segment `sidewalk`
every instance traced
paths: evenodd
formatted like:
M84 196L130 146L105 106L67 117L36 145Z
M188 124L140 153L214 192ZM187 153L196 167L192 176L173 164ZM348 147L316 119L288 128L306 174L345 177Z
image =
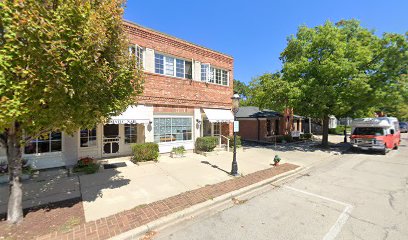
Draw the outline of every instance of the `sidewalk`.
M38 237L39 240L58 239L107 239L144 225L155 220L159 219L168 215L207 201L211 201L215 198L222 195L245 187L299 167L295 165L287 163L276 167L263 170L241 177L239 177L190 191L185 192L165 199L144 205L104 218L93 221L77 226L72 230L67 232L59 231L54 232Z
M70 204L76 209L83 210L82 214L78 211L71 212L69 208L51 207L51 211L46 207L41 219L46 218L51 222L56 222L54 229L70 230L79 224L94 224L102 219L149 205L156 211L164 206L151 204L166 200L184 193L194 192L200 189L222 186L220 191L201 193L207 198L214 197L234 189L222 185L229 181L248 181L244 184L252 184L246 177L259 174L263 171L274 171L271 165L276 154L282 158L282 163L291 163L291 166L296 166L306 167L333 156L332 150L320 150L312 145L313 143L280 146L259 146L240 148L237 153L238 169L241 177L235 178L229 175L232 158L232 152L221 152L217 155L206 157L197 154L189 153L183 158L171 158L165 155L160 156L159 162L139 165L135 165L129 161L129 157L125 157L108 160L116 162L125 162L127 166L113 169L107 169L95 174L70 177L53 177L50 181L45 180L41 181L35 180L24 182L24 207L34 206L75 198L80 200ZM6 209L8 185L1 185L0 190L0 208ZM18 229L8 229L9 234L23 231L22 235L26 237L25 232L32 230L30 225ZM31 233L30 237L41 235L48 232L47 228L40 230L38 225L35 234ZM27 223L39 221L33 214L24 220ZM63 217L54 216L54 218L46 217L48 211L63 215ZM0 231L4 229L0 220ZM4 236L4 231L0 236Z

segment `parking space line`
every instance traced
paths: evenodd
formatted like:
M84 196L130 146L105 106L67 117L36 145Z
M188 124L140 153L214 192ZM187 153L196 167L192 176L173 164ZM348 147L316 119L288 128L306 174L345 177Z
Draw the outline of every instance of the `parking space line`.
M316 194L308 192L302 190L287 186L284 186L284 188L297 192L307 195L311 196L325 200L345 206L345 207L343 211L340 215L335 223L326 234L323 238L323 240L332 240L336 238L336 237L340 232L343 226L347 221L350 216L353 206L349 204L336 200Z

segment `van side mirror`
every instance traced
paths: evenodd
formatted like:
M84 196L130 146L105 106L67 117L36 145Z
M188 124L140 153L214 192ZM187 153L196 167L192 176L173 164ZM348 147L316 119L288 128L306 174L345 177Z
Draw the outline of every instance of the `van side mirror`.
M390 134L394 134L395 133L394 129L391 129L390 132Z

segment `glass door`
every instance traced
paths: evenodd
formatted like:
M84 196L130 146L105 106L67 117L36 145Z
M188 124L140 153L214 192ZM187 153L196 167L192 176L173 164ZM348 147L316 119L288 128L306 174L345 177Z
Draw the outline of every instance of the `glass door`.
M119 125L117 124L106 124L105 126L104 124L103 135L103 154L114 154L119 153L119 139L120 141L119 132Z

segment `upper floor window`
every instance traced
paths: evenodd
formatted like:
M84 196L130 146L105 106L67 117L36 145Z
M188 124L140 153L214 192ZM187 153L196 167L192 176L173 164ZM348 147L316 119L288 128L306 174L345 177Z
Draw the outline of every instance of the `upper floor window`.
M181 59L176 58L156 53L155 56L155 73L171 76L183 78L192 79L192 62Z
M37 138L27 143L24 150L25 154L37 154L41 153L58 152L62 151L62 133L60 132L51 132L44 134Z
M201 64L201 81L222 85L228 86L228 72L224 70L211 67L210 64Z
M97 133L96 128L92 128L94 129L81 129L80 132L80 147L92 147L97 145Z
M162 74L164 74L164 56L159 54L155 54L155 73Z
M143 61L144 49L141 47L137 45L133 45L129 47L129 49L130 55L135 57L136 64L139 68L143 68Z

